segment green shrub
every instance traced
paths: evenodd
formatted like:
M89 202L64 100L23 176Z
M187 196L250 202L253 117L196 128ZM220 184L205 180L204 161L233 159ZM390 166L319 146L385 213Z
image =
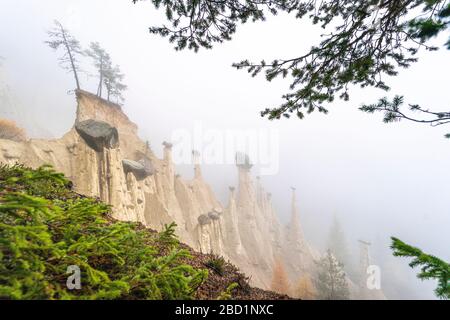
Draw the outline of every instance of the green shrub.
M72 183L64 177L63 173L57 173L51 166L47 165L42 166L34 170L19 164L12 165L14 166L4 165L0 165L0 191L22 191L30 195L41 197L48 199L65 199L69 197L79 197L75 194L70 190Z
M216 273L221 276L223 276L225 269L225 265L226 263L223 257L213 255L212 257L205 262L205 266L211 269Z
M152 233L136 223L116 222L108 214L110 207L94 199L79 196L69 190L70 182L61 174L57 173L47 166L34 170L20 165L0 167L0 299L190 299L194 297L196 290L207 277L207 271L195 269L182 261L190 258L188 251L179 248L177 240L173 232L175 225L169 225L163 233ZM81 271L81 289L69 290L66 285L67 277L67 268L71 265L77 265ZM161 243L170 244L170 248L160 249Z
M239 287L239 284L235 282L232 282L223 292L222 291L217 299L218 300L231 300L232 298L232 291L238 287Z
M171 248L178 245L179 244L178 240L175 235L175 230L176 226L177 226L175 222L170 223L169 225L165 224L164 227L164 231L160 232L157 238L157 242L161 245Z

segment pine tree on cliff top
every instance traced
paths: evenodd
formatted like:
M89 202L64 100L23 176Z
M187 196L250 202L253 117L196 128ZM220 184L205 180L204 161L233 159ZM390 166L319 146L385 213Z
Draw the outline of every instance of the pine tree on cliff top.
M89 50L84 51L86 55L93 59L94 65L98 73L99 81L97 89L97 96L102 97L103 93L103 87L106 87L106 99L109 101L115 100L113 101L120 104L124 100L123 93L128 87L123 83L124 75L121 71L118 65L113 66L110 55L102 48L98 42L91 42Z
M102 48L98 42L91 42L89 50L85 50L86 55L93 59L94 65L98 72L99 81L97 91L97 96L102 97L102 91L104 83L105 74L111 63L110 55Z
M107 91L107 101L111 101L112 98L115 98L115 102L120 104L124 100L123 93L128 87L122 82L124 78L124 74L120 72L120 67L117 65L113 66L110 62L106 67L104 74L103 80Z
M63 53L58 59L60 66L64 69L69 71L73 73L75 80L77 89L80 89L80 84L78 74L80 70L78 56L82 56L84 54L81 48L79 41L72 36L67 29L66 30L59 21L55 20L54 22L55 26L53 29L47 32L49 36L50 40L44 42L56 51L61 48Z

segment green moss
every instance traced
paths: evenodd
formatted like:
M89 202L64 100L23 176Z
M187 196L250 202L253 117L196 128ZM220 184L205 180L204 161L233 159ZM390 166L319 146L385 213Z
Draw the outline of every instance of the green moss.
M0 166L0 298L5 299L188 299L193 298L197 289L207 277L207 271L194 268L182 261L190 258L188 251L179 248L178 241L173 233L175 225L171 224L161 233L151 233L139 224L114 221L108 214L110 207L96 200L80 196L70 190L71 183L61 174L57 173L47 166L34 170L20 165ZM81 289L69 290L66 285L67 277L67 268L72 265L78 266L81 271Z

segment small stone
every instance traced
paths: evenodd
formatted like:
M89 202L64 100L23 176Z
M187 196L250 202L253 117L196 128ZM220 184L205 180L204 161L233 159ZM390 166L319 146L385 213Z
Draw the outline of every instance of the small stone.
M139 179L143 179L153 174L155 172L154 171L150 163L138 162L132 160L126 159L122 159L122 163L125 173L132 172L135 176L135 177Z
M162 143L165 148L170 149L172 148L173 144L169 142L165 141Z
M219 220L220 218L220 214L214 211L212 211L208 213L208 217L213 220Z
M204 225L209 224L211 223L211 219L208 215L204 214L203 214L198 217L198 222L200 225Z

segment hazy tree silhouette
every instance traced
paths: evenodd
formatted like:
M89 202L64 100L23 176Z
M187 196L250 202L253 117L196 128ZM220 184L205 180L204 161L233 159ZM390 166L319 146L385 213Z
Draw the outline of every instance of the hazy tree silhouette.
M316 282L316 286L319 299L328 300L344 300L349 299L349 290L347 281L345 273L343 269L343 265L334 257L329 249L326 254L317 264L318 268L318 272Z
M316 299L317 292L309 275L305 274L300 277L300 278L297 283L296 287L294 289L294 296L301 299L306 300L312 300Z
M27 139L26 135L25 130L17 126L17 125L14 121L6 119L0 118L0 139L12 140L13 141L19 142L24 141Z
M58 59L61 67L66 70L73 73L75 80L77 89L80 89L80 84L78 75L79 69L80 71L78 56L82 56L83 52L79 43L59 21L55 20L54 22L55 26L53 29L47 32L49 36L50 40L44 42L56 51L61 49L63 53Z
M272 275L271 290L278 293L287 294L289 293L290 289L289 281L283 264L280 260L277 260L273 268Z
M336 215L333 217L333 221L329 231L327 243L327 247L331 250L332 254L338 259L338 261L342 263L347 270L349 270L351 266L350 256L348 250L346 239L340 223Z

